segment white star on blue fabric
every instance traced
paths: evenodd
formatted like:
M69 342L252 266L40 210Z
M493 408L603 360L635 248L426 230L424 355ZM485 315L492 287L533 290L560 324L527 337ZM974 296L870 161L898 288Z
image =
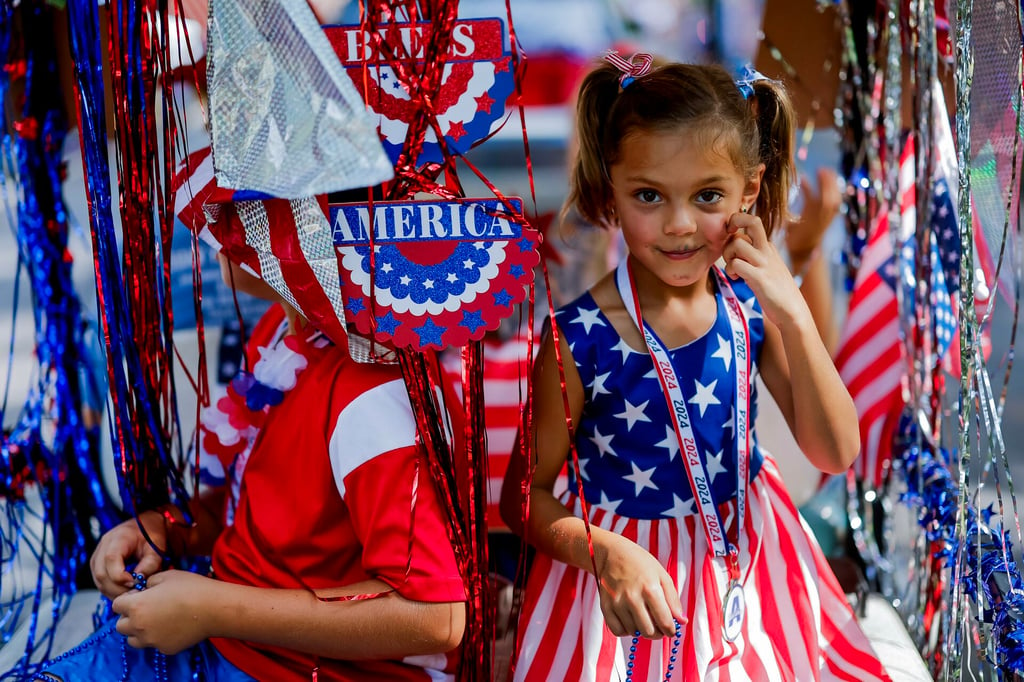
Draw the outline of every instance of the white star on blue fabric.
M734 407L730 409L730 414L726 421L722 425L722 429L730 431L733 436L735 435L735 409Z
M632 350L620 337L615 346L612 347L611 350L620 352L622 356L622 363L625 364Z
M713 484L715 479L719 473L725 473L726 470L722 462L724 450L719 450L716 454L712 454L706 451L707 471L709 478L709 483Z
M709 357L722 359L725 366L725 370L729 372L733 355L732 349L728 339L717 333L718 349Z
M635 462L630 462L632 469L632 474L622 477L632 482L635 487L635 495L638 496L644 489L649 488L657 490L658 486L653 483L651 479L657 467L652 467L646 470L641 470Z
M644 401L641 405L637 406L633 405L628 399L624 401L625 410L613 416L627 421L627 431L630 431L636 422L640 421L647 422L652 421L646 416L645 411L650 401Z
M687 401L700 407L700 416L703 417L706 410L709 405L717 405L721 404L719 399L713 394L718 380L714 379L709 385L702 384L699 380L695 380L696 393Z
M602 375L596 375L592 387L594 397L600 394L610 394L610 392L604 385L605 381L611 376L611 371Z
M432 289L434 286L434 280L428 278L423 281L423 287L426 289Z
M585 310L580 308L578 317L570 322L573 323L583 324L585 329L585 333L589 335L592 327L596 325L599 326L605 326L603 321L598 317L600 313L599 309Z
M610 444L612 439L614 438L614 434L604 435L600 434L599 430L595 426L594 431L594 435L589 438L595 445L597 447L599 456L603 456L609 454L613 456L617 456L616 453Z
M752 295L751 297L746 300L741 302L744 309L745 315L748 323L753 320L762 318L762 314L756 310L755 306L756 302L756 297Z
M406 275L403 275L400 279L400 283L403 285L407 286L411 283L411 278Z
M663 516L670 518L676 518L695 514L696 510L693 498L685 502L676 494L673 493L673 506L663 512Z
M388 273L392 271L393 267L391 263L384 263L381 267L381 271L384 273Z
M666 437L661 442L655 443L655 447L663 447L668 449L669 453L669 459L671 462L680 451L678 438L674 429L670 426L666 426Z
M623 500L609 500L605 491L602 491L600 501L599 503L601 507L608 509L611 513L617 513L617 509Z
M644 379L654 379L660 381L660 379L656 369L652 367L650 371L641 378Z

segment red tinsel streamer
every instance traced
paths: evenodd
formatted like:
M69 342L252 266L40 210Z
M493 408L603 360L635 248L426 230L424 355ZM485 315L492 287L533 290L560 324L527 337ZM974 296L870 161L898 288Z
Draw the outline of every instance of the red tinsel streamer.
M167 15L166 2L115 0L110 3L109 48L113 77L114 127L118 166L118 191L123 239L123 261L127 304L143 376L133 378L132 413L141 413L151 408L156 422L133 418L130 426L143 453L169 452L173 420L171 342L172 321L170 311L170 244L172 224L168 184L158 190L160 172L155 111L158 63L167 65L165 30ZM159 463L148 458L122 462L123 472L137 490L158 498L166 487L167 473ZM169 181L171 160L167 158L163 177ZM174 139L172 123L163 140ZM143 504L162 501L156 498Z

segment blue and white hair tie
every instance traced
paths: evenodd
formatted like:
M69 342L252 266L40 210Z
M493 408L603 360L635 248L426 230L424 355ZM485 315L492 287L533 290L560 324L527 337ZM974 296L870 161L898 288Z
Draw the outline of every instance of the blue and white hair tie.
M765 80L769 81L772 80L755 69L748 63L741 68L735 82L738 88L745 99L749 99L754 92L753 84L759 81Z

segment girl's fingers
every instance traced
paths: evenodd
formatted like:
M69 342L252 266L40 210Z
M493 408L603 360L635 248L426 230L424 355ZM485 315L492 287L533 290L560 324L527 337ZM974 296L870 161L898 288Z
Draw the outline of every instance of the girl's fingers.
M667 637L673 636L675 632L675 620L662 586L655 598L648 600L647 608L649 615L656 630L656 634Z
M668 575L664 575L661 580L661 585L667 605L674 620L681 625L685 624L688 620L683 613L682 602L676 588L671 579Z

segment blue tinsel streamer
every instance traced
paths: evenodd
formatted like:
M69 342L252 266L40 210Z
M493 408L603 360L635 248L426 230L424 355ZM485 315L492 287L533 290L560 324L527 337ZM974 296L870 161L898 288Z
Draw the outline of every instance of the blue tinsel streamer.
M0 437L0 486L5 512L2 562L12 561L18 552L31 552L39 567L32 593L12 595L12 602L1 604L0 636L6 641L27 616L28 632L26 647L18 667L1 673L3 678L31 672L31 658L49 655L55 628L38 629L39 613L46 606L58 617L85 574L85 560L97 539L96 532L106 530L120 519L102 484L99 468L98 429L88 429L82 421L82 376L88 376L82 333L86 327L74 288L68 246L67 216L61 194L62 154L65 126L57 80L56 47L53 40L54 10L41 0L20 3L17 8L5 1L0 12L0 53L6 67L0 74L0 95L7 108L18 113L13 132L3 120L3 148L13 152L18 184L17 231L19 264L17 278L24 264L33 297L36 367L35 382L12 430ZM53 542L31 541L21 535L26 522L40 525ZM25 493L38 491L42 505L41 515L28 507ZM17 101L12 101L12 75L20 88Z
M991 625L991 634L995 642L995 665L1001 676L1010 673L1024 675L1024 583L1014 560L1009 531L991 524L993 514L990 508L977 511L970 505L966 505L966 541L963 551L962 589L969 598L976 602L981 599L984 606L983 621ZM916 438L916 428L909 419L904 422L904 437L893 454L904 463L907 489L903 499L919 509L918 521L928 540L934 543L933 557L942 561L945 566L952 567L960 553L960 542L956 535L958 506L958 486L948 467L949 453Z

